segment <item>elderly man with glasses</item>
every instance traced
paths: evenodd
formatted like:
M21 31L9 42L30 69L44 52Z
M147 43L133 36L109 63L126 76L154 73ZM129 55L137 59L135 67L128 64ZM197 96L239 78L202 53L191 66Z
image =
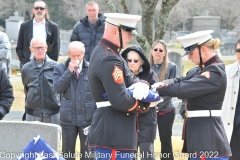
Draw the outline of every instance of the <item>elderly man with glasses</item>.
M33 53L30 51L29 46L31 39L35 37L40 37L44 39L47 43L48 49L46 52L49 57L57 62L60 50L60 36L59 29L57 24L49 20L50 18L48 12L47 5L44 1L40 0L38 0L33 4L32 13L32 19L21 24L19 32L16 50L16 52L19 58L21 67L33 58Z
M24 86L24 91L26 96L25 101L26 121L38 121L42 122L49 123L59 124L59 117L60 99L58 94L54 92L53 87L53 71L55 67L58 63L49 58L46 53L48 48L45 40L37 37L32 39L30 45L30 49L34 56L32 60L28 62L22 67L21 72L22 81Z

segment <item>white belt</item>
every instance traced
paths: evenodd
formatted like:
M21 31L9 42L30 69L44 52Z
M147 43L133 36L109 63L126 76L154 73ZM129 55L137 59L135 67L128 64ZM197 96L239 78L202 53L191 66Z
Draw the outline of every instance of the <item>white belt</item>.
M221 116L222 110L198 110L196 111L186 111L186 115L187 119L189 117L204 117L217 116Z
M108 101L103 101L101 102L96 102L97 108L106 107L111 106L111 103Z

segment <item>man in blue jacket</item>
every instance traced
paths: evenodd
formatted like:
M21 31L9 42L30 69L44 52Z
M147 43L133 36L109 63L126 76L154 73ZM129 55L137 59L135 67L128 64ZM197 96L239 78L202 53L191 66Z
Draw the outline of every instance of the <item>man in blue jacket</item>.
M61 94L60 115L60 124L62 128L62 149L63 153L68 155L67 160L75 160L75 147L77 135L79 134L81 153L81 160L88 159L85 156L88 150L88 147L84 145L87 136L83 133L83 129L90 126L92 120L93 114L96 108L96 105L91 95L89 86L88 81L88 67L89 63L82 57L84 57L85 49L83 43L78 41L74 41L69 44L68 51L68 55L69 57L67 61L58 65L55 69L53 74L54 84L54 88L55 92Z
M71 42L74 41L80 41L84 44L85 48L85 55L84 57L86 61L90 61L90 58L93 50L100 40L103 35L104 30L105 26L105 18L99 13L99 9L98 4L93 1L91 1L86 4L86 12L87 16L83 17L73 30L70 40Z

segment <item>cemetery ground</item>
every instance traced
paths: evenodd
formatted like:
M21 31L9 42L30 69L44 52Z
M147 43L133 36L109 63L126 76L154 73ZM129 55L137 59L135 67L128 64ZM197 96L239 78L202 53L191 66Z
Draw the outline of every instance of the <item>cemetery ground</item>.
M20 80L18 81L13 81L11 82L13 86L14 96L15 98L13 104L11 108L11 111L23 111L24 109L25 101L24 103L25 96L22 82ZM173 136L172 138L173 144L173 148L174 156L175 160L186 160L188 159L187 154L185 154L181 153L181 152L183 141L182 141L180 136ZM187 59L187 56L185 56L182 62L184 66L183 71L183 75L185 75L187 71L195 66L192 62ZM166 156L164 155L160 155L160 151L161 149L159 137L158 135L157 137L154 144L155 152L156 159L158 160L160 156ZM221 59L223 60L226 65L235 62L236 60L235 56L230 57L226 57L224 55ZM173 51L178 52L182 54L183 53L183 49L180 47L175 47L169 46L170 50ZM77 141L76 147L76 151L78 154L80 150L79 139ZM12 78L17 78L21 79L16 73L20 71L14 71L12 75ZM59 62L63 62L67 57L65 56L63 56L59 58Z

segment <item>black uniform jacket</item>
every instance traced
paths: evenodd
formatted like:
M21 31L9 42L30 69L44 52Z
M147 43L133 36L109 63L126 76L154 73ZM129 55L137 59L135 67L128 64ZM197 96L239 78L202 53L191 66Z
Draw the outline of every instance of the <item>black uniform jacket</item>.
M136 100L126 92L126 88L133 84L135 82L139 80L132 73L128 67L124 59L120 55L118 51L118 47L113 44L102 37L99 43L93 51L89 66L89 80L90 88L95 102L99 102L106 101L103 96L103 93L107 93L111 106L103 107L97 109L94 114L89 135L89 147L112 148L122 150L137 150L137 143L136 120L137 112L144 112L148 110L149 103L144 103Z
M23 65L29 61L30 61L29 57L30 59L31 52L29 48L30 46L30 42L33 37L33 20L29 20L21 24L19 32L16 50L16 52L22 65ZM57 61L58 59L59 54L60 50L60 34L59 29L57 24L51 21L47 20L45 21L46 35L47 35L46 40L48 47L47 55L53 60Z
M196 110L221 110L226 88L226 79L225 68L224 64L217 55L208 60L202 70L200 68L195 70L195 73L192 73L184 77L174 79L175 83L170 85L166 88L158 89L159 94L168 96L177 97L181 99L187 99L187 105L189 111ZM231 154L230 148L228 142L222 122L220 115L219 117L193 117L186 120L185 128L186 134L184 140L183 152L192 153L196 153L201 156L205 153L213 154L211 156L230 156Z

